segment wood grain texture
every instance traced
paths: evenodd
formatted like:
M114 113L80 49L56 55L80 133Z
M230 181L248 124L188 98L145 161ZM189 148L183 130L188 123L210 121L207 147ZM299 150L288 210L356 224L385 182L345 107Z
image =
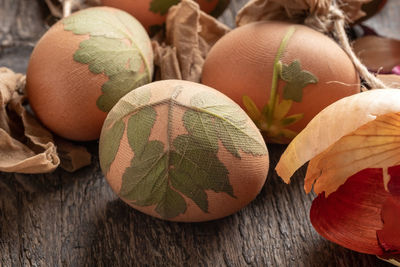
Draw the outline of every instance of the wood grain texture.
M39 175L27 175L0 173L0 266L391 266L370 255L363 255L343 248L321 238L313 229L309 220L309 211L313 196L304 194L303 187L304 167L297 172L291 185L287 185L280 181L273 170L285 146L269 145L271 166L267 181L260 195L248 206L236 214L217 221L190 224L165 222L140 213L118 199L109 187L100 171L97 154L97 141L86 144L94 156L92 165L72 174L59 170L51 174ZM24 42L31 42L37 39L39 33L44 29L42 15L42 2L38 0L0 0L0 40L12 40L0 54L0 65L6 64L21 72L25 70L31 47ZM233 1L229 9L224 14L221 19L233 28L236 11L247 1ZM30 28L19 27L17 22ZM7 19L2 15L7 13Z

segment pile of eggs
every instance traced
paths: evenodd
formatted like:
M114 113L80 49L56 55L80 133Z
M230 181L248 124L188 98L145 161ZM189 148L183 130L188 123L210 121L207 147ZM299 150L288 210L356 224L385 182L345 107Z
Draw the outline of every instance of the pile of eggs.
M153 52L148 32L153 26L163 24L168 7L180 1L163 1L164 5L156 5L157 1L123 1L103 0L103 4L110 7L98 7L82 10L56 23L39 41L32 54L27 73L27 94L33 111L43 124L57 135L75 141L99 140L100 165L112 189L128 204L145 213L163 219L186 222L211 220L230 215L250 203L262 189L269 169L268 152L262 133L268 142L288 142L292 133L298 132L322 109L336 100L358 92L360 87L358 76L350 60L337 44L327 37L304 26L277 22L262 22L250 24L233 30L217 42L207 57L202 74L202 84L176 80L153 82ZM227 0L210 1L197 0L202 9L210 13ZM263 134L266 127L271 135ZM138 13L141 8L147 12Z

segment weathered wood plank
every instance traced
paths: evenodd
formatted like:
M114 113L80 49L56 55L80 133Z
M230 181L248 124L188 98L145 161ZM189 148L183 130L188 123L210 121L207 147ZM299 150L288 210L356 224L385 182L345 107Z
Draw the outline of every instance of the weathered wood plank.
M0 0L0 46L8 46L17 45L23 43L35 42L44 32L46 30L46 26L44 22L46 15L44 1L33 0L29 1L25 0Z
M190 224L165 222L145 215L133 209L118 199L108 186L100 170L97 156L97 142L87 144L93 155L93 164L73 174L58 170L52 174L38 175L28 175L0 173L0 266L203 266L391 266L374 257L353 252L329 242L320 237L311 226L308 215L313 196L304 194L303 187L304 168L298 171L290 185L286 185L278 178L273 170L285 146L270 145L271 167L267 182L259 196L248 206L236 214L220 220L210 222ZM39 0L0 0L0 40L11 40L0 54L0 65L7 65L23 72L26 66L31 47L18 42L34 42L45 26L39 22L38 15L43 5ZM223 16L224 21L233 28L235 12L247 1L235 0ZM27 4L31 10L26 12ZM7 12L7 19L2 15ZM4 33L11 34L8 38ZM41 14L40 21L44 20Z

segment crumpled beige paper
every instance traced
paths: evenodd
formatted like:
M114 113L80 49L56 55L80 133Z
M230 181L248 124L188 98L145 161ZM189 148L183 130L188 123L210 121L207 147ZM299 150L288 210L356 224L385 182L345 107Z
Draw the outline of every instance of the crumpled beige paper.
M325 31L329 30L329 26L330 20L334 19L336 13L331 11L334 6L333 3L336 2L338 7L343 11L347 22L353 22L366 15L361 9L362 5L371 1L371 0L298 0L251 0L239 11L236 20L237 25L240 26L253 22L264 20L276 20L289 21L295 23L305 24L311 26L315 26L320 30ZM326 24L327 25L315 25L321 23Z
M74 171L91 163L91 155L87 152L85 148L71 144L66 141L61 141L58 148L51 133L42 126L26 108L26 97L23 92L25 85L25 76L21 74L17 74L6 68L0 68L0 171L5 172L32 173L43 173L50 172L60 166L69 171Z
M202 68L206 57L211 47L224 35L230 31L230 28L225 25L214 18L201 11L195 2L188 0L184 0L178 5L171 7L168 13L166 21L166 34L165 39L157 35L153 40L153 49L155 54L156 80L175 79L181 79L196 82L200 82Z

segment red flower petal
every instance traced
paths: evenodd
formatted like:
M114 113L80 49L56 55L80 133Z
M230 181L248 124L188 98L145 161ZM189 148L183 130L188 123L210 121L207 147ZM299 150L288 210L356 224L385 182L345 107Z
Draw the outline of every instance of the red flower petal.
M318 195L318 197L313 201L310 213L311 222L318 233L329 240L345 247L359 252L378 255L382 255L383 251L377 240L377 231L383 229L383 223L381 217L381 213L382 205L391 194L384 189L382 169L365 169L352 176L334 192L326 198L324 193Z
M400 196L394 196L388 198L385 202L382 208L382 215L381 215L384 226L382 230L378 230L377 234L379 242L385 252L383 257L394 258L389 255L398 255L400 258Z

